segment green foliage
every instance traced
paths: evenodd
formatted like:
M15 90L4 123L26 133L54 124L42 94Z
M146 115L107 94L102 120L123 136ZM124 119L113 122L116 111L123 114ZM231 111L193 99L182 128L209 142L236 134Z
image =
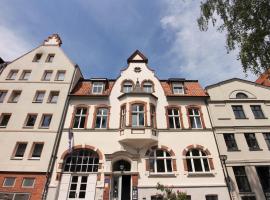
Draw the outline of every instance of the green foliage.
M238 57L241 61L244 72L250 71L257 75L270 67L270 0L203 0L201 3L201 14L197 21L201 31L207 31L209 22L212 22L213 26L215 26L217 21L217 17L221 18L221 23L217 26L217 30L222 31L220 32L226 31L226 46L228 52L237 49L239 46L239 52Z
M162 185L158 183L157 186L157 190L159 190L164 194L161 194L161 195L163 199L164 200L188 200L187 194L184 192L178 191L178 190L175 192L170 188L166 186Z

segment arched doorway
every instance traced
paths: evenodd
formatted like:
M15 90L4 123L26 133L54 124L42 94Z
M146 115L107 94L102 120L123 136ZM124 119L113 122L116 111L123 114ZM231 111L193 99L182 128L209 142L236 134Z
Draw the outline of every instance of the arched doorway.
M96 187L97 175L99 163L99 158L98 154L94 151L89 149L77 149L66 155L64 159L62 175L60 189L58 199L77 200L90 199L95 199L95 191Z
M112 199L115 200L130 200L131 198L131 184L132 186L131 179L131 173L130 175L131 166L130 162L122 159L113 163L112 168L113 173L112 194Z

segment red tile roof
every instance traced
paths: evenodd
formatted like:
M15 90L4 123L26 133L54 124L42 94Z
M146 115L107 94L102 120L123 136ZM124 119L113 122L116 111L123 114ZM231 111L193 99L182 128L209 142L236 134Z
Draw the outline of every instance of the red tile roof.
M270 85L270 79L269 81L270 75L270 68L269 70L262 74L260 76L255 82L262 85L267 86L269 87Z

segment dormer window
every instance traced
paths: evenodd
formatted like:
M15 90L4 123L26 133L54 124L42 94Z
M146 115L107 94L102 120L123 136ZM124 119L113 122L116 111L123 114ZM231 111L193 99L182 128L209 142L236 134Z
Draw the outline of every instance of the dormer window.
M239 99L246 99L249 97L247 95L241 92L239 92L236 94L236 98Z
M94 94L102 94L104 89L104 83L102 82L95 82L93 83L92 92Z
M125 93L130 93L133 89L133 83L130 81L125 81L123 84L122 92L123 91Z
M173 83L172 86L173 94L184 94L184 88L182 83Z
M148 81L147 81L143 83L143 91L147 93L152 93L153 91L153 86L152 82Z

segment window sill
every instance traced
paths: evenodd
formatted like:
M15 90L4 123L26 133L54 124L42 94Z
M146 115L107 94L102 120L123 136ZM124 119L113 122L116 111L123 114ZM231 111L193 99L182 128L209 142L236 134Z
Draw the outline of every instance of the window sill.
M176 177L176 174L174 173L149 173L149 176L147 177Z
M241 150L239 149L227 149L228 152L241 152Z
M34 126L25 126L22 128L27 129L34 129Z
M8 126L0 126L0 128L6 128Z
M57 102L46 102L49 104L57 104Z
M255 118L256 120L259 119L257 120L263 119L261 120L265 119L269 119L266 117L262 117L264 118Z
M250 118L234 118L237 120L248 120Z
M23 160L23 157L11 157L11 160Z
M15 80L17 79L13 79L7 78L4 80Z
M209 172L189 172L187 176L188 177L214 177L215 175L213 173Z
M33 158L28 158L28 160L40 160L40 157L34 158L36 157L31 157Z
M49 129L49 127L39 127L39 129Z
M263 151L263 149L255 149L249 148L249 151Z
M16 102L8 101L7 103L18 103Z
M42 102L36 101L32 101L32 103L44 103Z

